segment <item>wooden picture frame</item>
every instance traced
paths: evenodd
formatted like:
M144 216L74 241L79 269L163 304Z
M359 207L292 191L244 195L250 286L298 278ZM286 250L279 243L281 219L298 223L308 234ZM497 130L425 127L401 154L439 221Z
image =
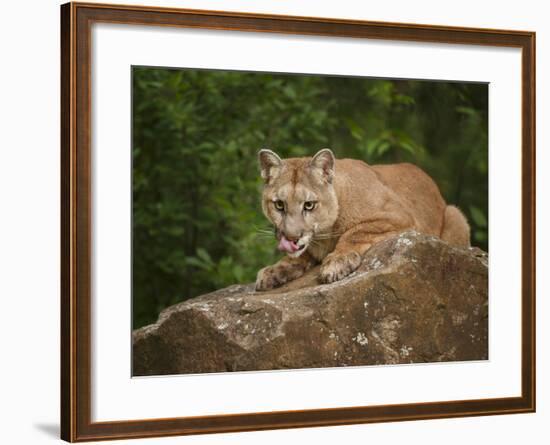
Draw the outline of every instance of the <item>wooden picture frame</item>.
M150 7L75 3L61 5L61 323L61 437L68 441L81 441L165 436L363 423L534 412L535 408L535 68L535 32L359 21ZM381 39L418 42L433 42L520 48L522 53L522 87L522 283L521 396L517 397L404 404L251 413L102 422L92 422L91 347L91 234L92 227L91 204L91 53L91 27L92 23L117 23L153 26L186 27L213 30L229 30L367 39Z

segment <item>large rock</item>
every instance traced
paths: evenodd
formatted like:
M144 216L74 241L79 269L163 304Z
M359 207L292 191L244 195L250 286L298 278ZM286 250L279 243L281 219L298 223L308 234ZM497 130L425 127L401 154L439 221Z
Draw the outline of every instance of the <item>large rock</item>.
M483 360L488 359L488 277L487 254L476 248L464 249L452 247L436 238L407 232L373 246L367 253L360 268L344 280L326 285L317 283L318 268L312 270L302 278L274 291L254 292L254 285L236 285L177 304L164 310L155 324L133 331L133 375L149 375L368 365L452 361Z

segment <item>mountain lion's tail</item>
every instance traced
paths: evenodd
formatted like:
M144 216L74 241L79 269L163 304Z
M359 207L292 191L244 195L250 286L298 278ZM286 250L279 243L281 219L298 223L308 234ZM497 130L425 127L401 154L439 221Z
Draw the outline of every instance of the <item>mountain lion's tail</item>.
M465 247L470 247L470 227L464 215L456 206L448 205L445 210L443 225L440 238L450 244Z

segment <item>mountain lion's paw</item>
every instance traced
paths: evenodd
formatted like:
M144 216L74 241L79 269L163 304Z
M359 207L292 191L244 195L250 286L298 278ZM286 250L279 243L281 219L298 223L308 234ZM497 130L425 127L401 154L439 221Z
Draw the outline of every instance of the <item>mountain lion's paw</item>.
M331 283L340 280L348 275L358 268L361 263L361 255L355 251L342 254L333 253L329 255L324 259L320 272L320 281L323 283Z
M255 287L255 291L263 291L271 289L280 286L288 281L285 272L285 268L275 265L273 266L269 266L262 269L258 272Z

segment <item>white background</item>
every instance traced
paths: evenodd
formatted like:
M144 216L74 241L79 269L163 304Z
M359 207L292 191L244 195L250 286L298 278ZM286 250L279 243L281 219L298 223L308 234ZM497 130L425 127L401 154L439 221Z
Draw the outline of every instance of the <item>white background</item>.
M0 404L2 411L2 443L38 443L55 441L58 435L59 353L59 100L59 16L58 2L42 0L4 4L1 46L0 95L0 195L2 207L0 229L0 296L3 300L1 328ZM521 415L278 431L160 439L147 439L147 443L227 444L278 443L285 441L296 443L362 443L372 441L391 443L419 438L425 443L450 443L479 442L484 439L506 444L519 442L546 443L550 412L548 374L548 354L543 351L550 336L550 329L542 316L550 310L548 300L549 278L543 274L550 264L542 249L548 242L549 208L539 198L538 215L538 375L538 414ZM351 0L306 2L288 1L151 1L147 4L172 6L316 16L533 30L537 31L538 65L538 197L547 196L550 177L543 171L549 168L548 140L550 132L542 124L550 118L548 106L550 94L544 79L550 78L550 32L548 28L549 14L542 10L544 2L481 2L465 1L445 7L442 2L418 1L355 2Z

